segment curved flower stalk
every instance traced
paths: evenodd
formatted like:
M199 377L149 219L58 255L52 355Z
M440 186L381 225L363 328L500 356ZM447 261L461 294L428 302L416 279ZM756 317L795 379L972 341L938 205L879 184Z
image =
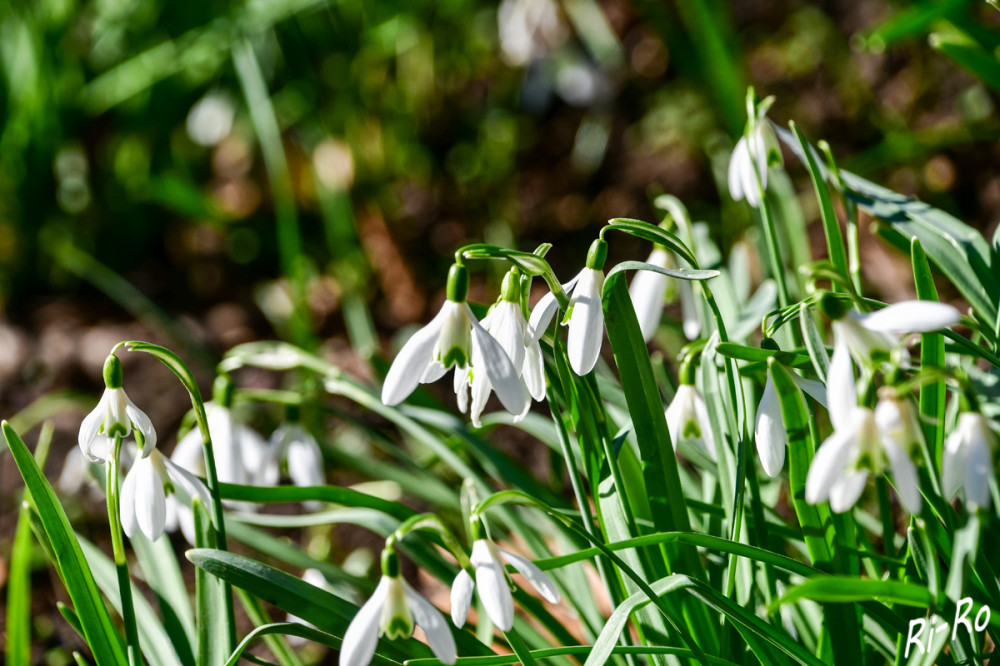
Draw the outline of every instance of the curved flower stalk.
M325 485L325 468L321 450L314 436L299 423L291 422L279 426L272 435L267 445L267 452L262 462L257 478L262 485L276 485L280 480L282 469L286 470L289 477L295 485L304 487ZM323 504L319 502L308 502L304 504L308 510L316 510Z
M942 482L944 495L950 499L961 489L966 504L985 509L990 506L990 482L993 477L994 465L994 454L998 445L997 437L991 429L989 422L980 412L968 411L960 414L955 429L947 438L942 456Z
M481 538L474 542L470 559L475 578L464 568L460 570L453 583L451 593L451 617L457 628L465 625L474 589L478 588L480 598L487 613L494 625L504 632L510 631L513 625L514 613L514 603L511 591L512 583L506 569L505 562L510 564L531 583L544 599L554 604L559 603L561 597L553 580L528 559L499 548L489 538Z
M770 121L765 115L771 103L766 101L758 106L756 118L752 118L745 135L739 139L731 155L728 171L728 185L731 197L736 201L745 200L756 209L762 202L761 194L766 191L769 167L783 163L779 142Z
M848 414L839 417L833 434L825 440L818 450L810 466L806 481L806 500L813 504L829 500L831 509L838 514L853 508L863 492L870 475L877 476L883 475L887 468L891 469L899 497L904 507L912 514L920 513L921 503L917 472L912 457L920 444L922 434L913 406L909 400L899 398L890 391L884 393L875 410L865 407L854 406ZM832 393L836 386L832 377L827 389Z
M467 369L471 365L476 374L481 373L507 410L514 415L520 415L526 408L526 394L518 373L504 349L480 324L466 302L468 286L468 274L465 266L454 264L449 274L447 299L438 314L407 341L393 362L385 379L382 392L382 403L392 406L402 402L421 383L430 383L441 378L453 367L459 371Z
M501 347L532 396L538 399L539 383L542 398L545 388L540 346L530 333L520 305L520 271L513 269L504 278L500 299L483 319L481 325ZM469 394L471 391L471 404L470 417L474 426L481 427L480 418L493 387L489 372L476 371L484 362L474 348L472 362L464 370L456 370L454 377L454 386L458 400L459 409L464 413L469 409ZM514 415L514 422L520 421L526 414L531 403L525 396L523 411Z
M383 550L382 563L383 575L373 594L354 617L344 635L339 662L340 666L367 666L372 659L380 636L385 636L391 639L410 638L418 625L423 629L432 651L439 660L447 664L453 664L457 658L455 642L444 616L431 604L412 588L400 575L398 558L393 550Z
M157 449L148 456L137 458L125 478L121 488L120 503L121 518L123 531L130 539L139 530L152 542L159 538L167 525L167 487L181 490L185 496L185 504L197 496L206 506L211 506L211 496L200 479L162 455ZM171 492L171 498L176 497L176 492Z
M769 368L767 378L755 418L754 435L756 447L763 469L769 477L774 478L779 474L784 464L788 438L781 410L781 402ZM797 387L825 407L827 406L827 394L825 386L820 381L805 379L789 369L788 374Z
M103 371L106 388L96 407L83 420L80 427L78 438L79 447L88 460L95 463L105 463L112 450L112 439L118 435L123 439L134 433L135 442L139 445L142 458L148 456L155 446L157 441L156 433L148 416L132 402L122 388L122 370L120 360L112 353L107 358Z
M716 460L715 446L711 428L711 424L705 402L696 387L690 383L682 383L665 412L667 427L675 448L682 444L692 445L703 451L711 460Z

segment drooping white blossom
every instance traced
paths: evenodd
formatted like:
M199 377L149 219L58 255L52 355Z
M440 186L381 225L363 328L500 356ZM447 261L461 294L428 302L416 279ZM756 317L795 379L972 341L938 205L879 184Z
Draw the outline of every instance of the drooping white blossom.
M708 412L703 399L695 386L688 384L681 384L665 413L669 433L675 448L681 444L690 444L700 449L712 460L716 459L715 447Z
M113 439L117 434L124 439L134 432L136 441L141 445L141 456L148 456L155 446L157 441L155 430L148 416L130 400L121 386L114 388L106 388L97 406L82 421L78 437L79 447L89 461L97 463L104 463L111 452Z
M981 413L969 411L960 414L955 428L946 440L942 458L942 490L947 498L952 498L960 489L967 503L982 508L987 508L990 503L990 482L993 477L994 467L994 456L997 446L997 437L991 429L988 421Z
M731 197L736 201L745 200L756 209L762 204L761 193L766 190L768 179L768 170L770 166L782 163L780 145L771 123L764 115L757 119L751 132L739 139L731 155L728 171L728 185Z
M755 443L763 469L768 476L774 478L780 473L784 463L788 441L788 436L781 410L781 402L770 371L769 370L755 419ZM821 382L803 378L794 372L788 374L798 387L822 405L827 405L826 389Z
M473 590L478 589L480 599L493 624L506 633L513 626L514 604L511 589L512 584L506 570L505 562L510 564L531 583L546 600L554 604L559 602L560 594L552 579L528 559L499 548L489 539L479 539L474 542L470 560L475 578L465 569L460 570L453 583L451 594L451 616L455 626L464 626L471 604Z
M629 288L629 292L643 338L647 343L651 340L656 330L661 318L665 297L669 282L668 276L654 271L646 270L639 270L633 278ZM665 249L656 246L650 254L645 263L662 268L668 268L669 255Z
M441 613L418 593L400 576L383 575L375 591L353 619L344 634L339 661L340 666L366 666L372 660L380 635L393 639L411 637L415 626L421 627L434 654L441 661L447 664L453 664L457 658L455 642L447 623Z
M321 450L315 438L300 423L284 423L275 430L267 445L267 450L257 475L258 482L263 485L276 485L280 480L282 469L287 471L288 476L295 485L303 487L318 486L325 484L324 463Z
M148 457L137 457L123 482L120 497L120 516L123 530L130 539L140 530L151 542L158 539L167 525L167 481L173 490L170 497L175 498L179 489L183 493L185 505L197 497L207 506L211 506L211 499L207 489L197 477L162 455L158 450L154 450Z

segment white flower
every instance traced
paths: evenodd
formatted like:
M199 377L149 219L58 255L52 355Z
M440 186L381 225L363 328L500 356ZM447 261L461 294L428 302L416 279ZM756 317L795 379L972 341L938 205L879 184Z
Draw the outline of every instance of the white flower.
M321 450L314 436L298 423L287 423L278 427L272 435L267 446L267 452L256 478L264 485L275 485L279 482L282 467L286 468L289 477L295 485L304 487L325 485L324 463Z
M523 375L528 357L528 345L531 341L527 334L527 325L519 303L507 300L500 300L482 320L481 325L500 346L519 375ZM456 370L454 378L454 386L458 399L459 408L464 413L468 407L469 388L471 388L472 401L470 415L473 426L480 427L480 417L491 392L494 388L490 380L490 373L480 371L481 355L477 355L474 344L472 363L463 370ZM514 414L514 422L519 421L525 416L531 403L525 398L522 412ZM537 376L532 376L531 383L537 383ZM534 358L530 360L532 367L538 361ZM542 394L544 398L544 376L542 382ZM542 351L538 348L539 358ZM534 371L534 367L528 369Z
M315 587L329 591L333 591L331 586L322 572L314 568L310 568L305 570L302 576L303 581ZM295 647L301 647L309 641L301 636L286 635L286 639L289 644ZM299 617L289 613L286 618L286 622L296 622L315 629L315 625Z
M559 17L557 5L551 0L503 0L498 7L497 20L501 53L505 61L512 66L522 66L542 57L552 48L564 40L567 31Z
M694 288L692 282L688 280L679 280L678 289L678 294L681 306L683 325L683 331L687 339L694 340L699 336L701 329L701 320L698 313L697 301L694 294Z
M370 663L380 635L391 639L412 637L415 624L423 629L430 646L437 659L447 664L453 664L457 657L454 639L441 613L421 596L401 577L383 575L373 595L359 610L344 634L339 661L340 666L365 666Z
M734 148L730 160L728 171L728 184L731 197L737 201L745 199L753 207L759 207L761 203L761 193L767 188L768 166L782 163L780 146L770 121L761 115L756 121L753 132L748 136L741 137Z
M77 443L87 459L96 463L104 463L112 450L112 438L119 435L124 439L134 432L136 441L140 446L142 457L148 456L157 443L156 433L148 416L134 405L122 388L106 388L97 406L82 420Z
M475 574L475 581L466 569L462 569L454 580L451 593L451 616L455 625L460 627L465 624L472 598L474 588L478 587L480 599L493 624L506 633L513 627L514 609L510 581L504 561L509 563L532 584L547 601L554 604L559 603L560 595L552 579L528 559L498 548L490 539L480 539L474 542L470 560Z
M571 367L577 375L583 376L592 371L600 354L604 329L604 316L601 299L604 277L602 269L585 268L568 284L567 291L571 293L570 301L563 323L568 326L567 353Z
M678 388L676 393L665 413L669 433L675 447L683 443L691 444L698 447L714 461L716 457L710 421L705 403L695 386L688 384L682 384Z
M205 406L209 432L212 442L215 459L217 477L220 482L245 485L259 482L259 475L267 453L267 443L255 430L235 421L230 409L209 401ZM192 472L199 474L205 474L202 438L200 429L194 428L179 441L171 457L174 462Z
M643 338L647 343L651 340L660 321L665 297L669 282L668 276L654 271L644 270L638 270L629 288L630 295ZM664 249L656 247L647 258L646 263L662 268L668 268L669 255Z
M993 457L997 444L997 439L984 416L977 412L964 412L959 415L957 426L947 439L942 457L942 484L945 497L952 498L960 488L966 502L982 508L987 508L990 503L990 482L993 476Z
M470 362L476 374L482 373L506 409L513 414L521 414L526 405L526 395L517 371L503 348L480 324L466 303L447 299L438 314L407 341L393 362L383 385L382 400L385 405L396 405L406 398L421 383L429 383L441 378L451 368L466 369Z
M857 403L852 356L860 363L872 363L874 354L888 354L901 346L901 337L908 333L924 333L948 327L960 321L960 313L950 305L929 301L911 300L893 304L873 313L864 315L851 311L833 319L834 349L828 373L829 412L835 428L847 421ZM837 302L832 309L844 307ZM824 302L829 303L828 296L824 296Z
M198 478L166 458L158 451L153 451L149 456L137 458L123 481L120 497L120 514L123 530L130 539L139 529L151 541L158 539L165 529L167 521L167 498L165 483L168 479L174 488L184 492L186 502L198 496L206 506L211 506L211 499L207 489Z
M833 434L823 442L812 461L806 480L806 500L814 504L828 500L833 511L840 514L854 506L864 490L869 475L882 475L887 466L891 469L900 500L909 513L919 513L921 505L917 472L911 456L922 435L911 404L907 401L893 397L881 398L875 411L868 408L855 406L851 412L840 417ZM832 396L836 386L832 379L827 388Z
M768 371L766 383L755 418L755 443L762 466L766 474L773 478L777 476L783 467L788 438L781 410L781 402L772 378L771 371ZM805 379L793 372L788 373L796 385L822 405L827 406L826 390L821 382Z

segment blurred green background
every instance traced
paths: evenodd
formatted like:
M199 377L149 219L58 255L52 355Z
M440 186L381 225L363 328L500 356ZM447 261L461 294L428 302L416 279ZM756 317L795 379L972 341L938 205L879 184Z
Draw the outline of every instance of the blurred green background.
M16 409L38 392L78 382L76 358L115 336L86 337L93 327L139 321L144 331L206 366L224 349L251 338L282 337L312 348L324 344L345 358L370 356L386 333L424 319L439 297L450 255L462 242L485 241L530 249L542 241L556 244L550 258L562 276L575 272L596 229L610 216L656 219L649 202L660 191L680 195L698 218L709 221L723 249L750 225L749 215L720 189L731 145L743 128L745 86L778 98L770 116L781 125L794 118L812 139L829 139L843 166L951 211L978 228L989 228L1000 212L1000 173L997 163L1000 14L984 2L949 0L901 3L873 0L809 3L778 0L673 2L649 0L448 0L376 3L311 0L179 3L131 0L13 0L0 5L0 290L2 403ZM792 162L784 188L804 186L806 173ZM815 217L807 187L803 210L787 213L807 221ZM886 271L865 269L873 283ZM472 295L492 299L481 283ZM618 252L644 251L624 243Z

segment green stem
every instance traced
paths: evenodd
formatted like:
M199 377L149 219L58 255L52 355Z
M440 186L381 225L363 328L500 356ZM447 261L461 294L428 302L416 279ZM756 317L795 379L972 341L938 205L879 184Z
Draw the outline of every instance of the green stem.
M131 586L120 518L119 475L119 462L122 440L121 435L115 435L113 442L113 449L106 463L106 491L108 514L114 560L118 578L122 615L126 636L128 660L130 666L137 666L141 663L138 635L131 590Z
M535 666L536 662L527 646L513 628L510 631L504 632L504 636L513 651L518 658L520 663L524 666Z

